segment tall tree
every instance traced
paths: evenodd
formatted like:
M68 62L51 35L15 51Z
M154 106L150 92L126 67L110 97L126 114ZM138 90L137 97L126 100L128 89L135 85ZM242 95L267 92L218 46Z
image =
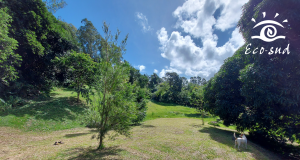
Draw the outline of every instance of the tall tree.
M299 15L300 1L268 0L251 0L243 6L243 13L238 24L245 40L246 44L235 53L233 57L227 59L217 74L208 83L204 89L204 96L205 108L212 113L221 117L226 125L233 123L237 124L237 129L242 131L249 128L251 134L257 134L256 137L267 137L282 142L287 138L293 141L300 138L300 101L299 97L300 93L300 74L299 70L300 48L298 44L300 41L300 32L298 28L300 27L300 17ZM252 39L251 36L258 35L263 26L257 29L252 29L256 22L250 21L253 17L257 23L266 19L273 20L275 15L275 21L282 22L287 18L288 23L283 23L284 27L277 27L277 32L273 28L269 28L268 34L277 33L279 35L285 35L287 39L281 39L271 42L267 42L257 39ZM249 51L249 46L252 51L256 48L261 49L261 47L270 50L276 48L281 48L281 54L278 54L265 52L261 54L244 54ZM288 47L290 54L282 54L283 50Z
M17 49L18 43L15 39L9 37L8 34L8 27L10 27L10 24L12 20L11 16L7 13L7 8L1 8L0 11L0 85L1 83L4 85L9 85L9 81L16 80L14 79L18 78L17 74L18 74L14 66L15 65L20 65L21 58L22 57L15 53L15 49Z
M251 0L243 6L243 14L238 24L247 44L251 44L251 46L260 48L263 47L269 50L273 47L282 49L281 52L282 53L285 48L289 47L290 54L266 54L269 52L261 54L252 54L246 58L254 62L247 65L240 73L240 79L243 83L241 90L241 95L246 98L247 113L245 117L250 120L255 120L254 122L247 125L251 132L260 132L266 134L271 138L280 141L284 141L287 136L292 142L295 138L300 139L300 101L299 97L300 93L300 73L299 69L300 49L299 45L300 41L300 32L298 28L300 27L300 1L287 0L289 1L279 0L275 1L271 0ZM258 35L259 29L253 30L253 23L249 23L249 20L254 17L257 22L267 19L273 19L281 23L284 27L276 27L273 33L274 35L277 28L277 35L284 35L287 39L281 39L271 42L267 42L257 39L251 39L251 36ZM285 19L289 22L282 23ZM266 17L262 16L265 11ZM272 30L272 28L267 29Z
M86 18L81 21L81 22L83 25L78 29L77 34L81 48L81 51L85 53L90 55L93 59L95 59L99 58L99 51L100 41L101 37L97 30L94 26L93 23Z
M136 82L139 80L140 74L139 70L135 68L132 66L130 66L130 70L129 81L131 84L135 84L133 83ZM126 63L126 60L125 61Z
M156 91L157 89L155 88L159 85L158 84L162 82L162 80L156 73L152 73L154 74L150 76L149 85L148 86L150 90L152 93Z
M189 83L187 79L188 78L182 77L180 77L182 82L182 87L187 87L188 83Z
M170 89L172 101L176 102L177 95L181 92L182 86L182 80L176 72L167 72L165 75L166 81L168 82Z
M243 60L245 56L243 53L245 47L240 48L233 56L225 60L219 71L208 83L204 88L204 96L203 100L205 103L205 107L204 105L205 110L215 115L217 115L223 120L225 125L229 125L234 123L237 124L239 130L244 130L243 126L245 121L239 117L240 113L246 112L244 104L245 99L240 93L240 89L242 86L242 82L238 80L239 74L240 69L245 66Z
M55 12L60 9L65 7L67 4L64 0L44 0L44 2L47 6L48 10L53 13L57 13Z
M70 32L70 30L65 30L66 25L61 21L57 20L47 9L44 3L40 0L4 0L0 2L0 8L8 7L8 13L12 18L12 22L9 28L9 36L17 41L19 46L14 52L22 57L21 66L15 65L15 67L19 73L19 78L16 82L23 84L28 84L43 90L49 91L53 81L53 71L54 67L51 61L55 56L65 54L69 50L76 49L76 41ZM2 92L6 92L10 90L0 91Z
M169 93L170 85L166 82L168 81L166 81L159 83L159 85L157 87L157 92L156 90L153 94L153 97L152 97L154 100L168 102L175 102L173 101L172 100L170 95L169 97L170 91Z
M149 81L149 77L146 75L145 74L143 75L140 74L138 81L139 82L139 86L142 88L144 88L148 86Z
M190 83L197 84L198 85L202 85L206 84L206 79L205 78L201 78L200 76L195 77L197 76L193 77L190 78Z

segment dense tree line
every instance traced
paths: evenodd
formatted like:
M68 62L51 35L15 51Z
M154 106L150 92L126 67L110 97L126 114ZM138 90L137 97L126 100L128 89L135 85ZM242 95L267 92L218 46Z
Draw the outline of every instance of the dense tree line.
M14 74L19 77L16 81L7 83L1 83L0 92L2 97L6 97L10 95L25 97L31 92L35 92L35 90L42 90L49 93L53 81L55 69L53 64L51 61L56 56L63 55L70 50L78 50L76 38L72 26L55 18L47 9L44 2L40 0L29 0L25 1L13 0L5 0L0 2L0 7L6 10L8 15L11 16L11 23L9 23L8 36L16 41L18 46L13 52L20 57L19 59L14 56L10 56L10 60L15 63L19 62L12 66L18 74Z
M299 11L300 5L299 1L294 1L290 0L286 1L280 0L275 1L271 0L251 0L243 6L243 13L238 25L243 36L246 42L234 55L226 60L219 71L208 83L204 88L203 96L204 108L211 113L217 115L224 120L224 125L236 124L238 130L242 131L248 129L253 136L257 137L273 139L278 142L285 142L287 137L290 141L300 140L300 103L299 98L300 92L299 51L300 21ZM268 19L273 19L276 13L280 13L276 19L280 23L287 19L288 23L283 23L284 28L277 27L277 35L284 35L287 39L281 39L271 42L265 42L261 40L252 39L251 36L260 34L260 29L253 30L254 23L250 20L254 17L257 23L264 20L262 12L266 12ZM281 48L281 53L275 54L276 48ZM269 50L271 53L266 52L259 54L262 49ZM256 54L253 53L254 48L258 48ZM273 54L270 50L273 46ZM289 53L286 51L288 46Z
M206 82L205 78L202 78L198 76L192 77L188 80L184 77L180 77L176 72L166 72L165 77L159 78L154 72L154 74L150 76L149 81L148 88L151 90L152 94L152 99L156 101L164 102L169 103L174 103L182 105L194 107L198 108L202 108L203 105L201 96L202 89Z

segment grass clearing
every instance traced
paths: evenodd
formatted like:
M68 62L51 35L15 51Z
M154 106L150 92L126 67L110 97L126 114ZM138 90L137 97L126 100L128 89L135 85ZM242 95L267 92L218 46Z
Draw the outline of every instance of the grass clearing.
M201 115L196 109L182 106L174 104L170 104L159 102L149 101L147 104L148 109L147 111L147 115L145 120L150 120L158 118L179 118L186 117L197 118L201 116Z
M81 122L83 112L85 107L85 103L76 103L76 93L71 94L73 91L66 89L57 89L50 93L51 97L46 99L30 100L27 105L22 106L18 106L12 109L5 112L0 113L0 126L4 126L17 128L26 131L53 131L74 128L78 127L82 127Z
M208 125L208 122L215 121L217 117L213 118L209 117L205 117L205 125L202 125L201 116L196 109L172 104L159 103L150 101L147 105L148 109L146 119L141 125L132 127L132 135L130 138L122 136L118 136L115 140L110 140L108 135L104 141L105 149L100 151L96 151L99 142L95 139L91 140L91 136L98 133L94 130L84 128L81 123L81 119L85 108L85 103L76 103L76 93L68 89L57 89L52 92L50 98L42 100L34 100L23 106L17 107L7 112L0 114L0 159L273 159L281 159L276 155L250 142L248 144L248 150L241 149L240 151L233 148L234 143L231 139L235 126L226 127L222 125L219 127ZM65 143L57 146L53 142L61 140Z
M94 150L98 147L98 142L90 137L97 132L86 128L80 128L50 132L46 132L42 134L38 134L34 132L22 132L16 129L1 126L0 135L1 150L0 155L1 159L5 159L9 158L16 159L94 159L231 159L270 159L275 160L281 158L268 151L250 142L248 144L248 149L241 148L241 150L234 149L234 143L231 139L233 131L226 130L205 125L203 126L200 121L194 118L161 118L147 121L141 125L133 127L131 137L119 136L114 140L107 138L104 141L105 149L100 151ZM61 139L65 143L55 146L53 143Z
M181 105L165 103L152 101L149 101L147 104L148 109L147 111L147 115L145 119L145 121L160 118L196 118L200 120L202 123L201 118L201 113L194 108L182 106ZM205 116L204 119L205 124L206 124L211 121L217 121L215 120L219 117L209 117ZM234 125L227 127L224 125L219 123L220 127L233 129L234 131L236 128L236 126Z

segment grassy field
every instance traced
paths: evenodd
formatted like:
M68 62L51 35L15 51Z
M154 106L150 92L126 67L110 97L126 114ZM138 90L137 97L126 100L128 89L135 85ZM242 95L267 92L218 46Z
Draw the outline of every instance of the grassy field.
M0 126L6 126L12 127L26 131L55 131L59 130L75 128L79 127L83 127L82 122L82 118L84 110L87 106L83 103L77 103L76 100L76 93L71 90L67 89L62 89L58 88L51 92L51 97L50 98L34 100L29 101L26 105L16 107L3 113L0 113ZM195 118L200 119L201 115L196 109L173 104L160 103L149 101L147 105L148 109L147 114L145 121L160 118ZM216 118L204 117L205 122L214 121L216 120ZM235 126L228 126L232 129L235 129ZM220 125L222 127L226 127L221 124ZM85 101L80 97L83 102Z
M197 119L191 118L165 118L146 121L142 125L133 127L132 132L132 136L129 138L122 136L117 137L115 140L105 139L105 149L100 151L94 151L98 144L94 138L92 141L91 136L97 132L84 128L80 128L51 132L47 132L40 134L33 132L25 132L15 129L6 127L2 127L0 131L0 159L5 159L9 158L16 159L231 159L270 159L274 160L279 158L272 153L250 142L248 144L248 150L242 149L239 151L233 148L234 143L231 139L232 131L225 130L218 128L211 127L207 125L202 126ZM65 143L57 146L52 144L60 139Z
M147 113L145 120L151 120L159 118L194 118L198 119L199 123L201 122L202 123L201 115L196 109L188 107L186 107L174 104L166 104L166 103L150 101L147 105L148 108ZM219 117L209 117L205 116L204 121L206 124L211 121L217 121L215 120ZM235 130L236 128L235 126L231 126L227 127L222 124L219 124L221 128L222 127L227 128Z
M53 131L74 128L78 127L82 127L81 122L82 117L85 106L84 103L76 103L76 93L71 94L73 91L66 89L57 89L50 93L51 97L42 99L28 101L26 105L16 107L12 109L5 112L0 113L0 126L7 126L19 129L23 131Z
M27 104L0 114L0 159L273 159L280 159L278 156L250 142L248 144L248 149L237 150L233 148L234 142L231 140L235 127L231 126L227 128L221 125L221 127L214 127L206 123L217 120L214 118L205 117L205 125L201 125L200 115L195 109L187 107L169 104L159 103L150 101L147 105L148 109L147 114L146 121L138 126L134 126L131 131L131 137L118 136L115 140L111 140L108 135L104 141L106 148L100 151L96 151L98 141L90 138L97 132L82 126L81 121L85 106L84 103L76 103L75 98L76 94L69 90L65 89L57 89L51 93L51 97L43 100L39 100L31 101ZM53 145L54 141L62 140L65 144L57 145Z

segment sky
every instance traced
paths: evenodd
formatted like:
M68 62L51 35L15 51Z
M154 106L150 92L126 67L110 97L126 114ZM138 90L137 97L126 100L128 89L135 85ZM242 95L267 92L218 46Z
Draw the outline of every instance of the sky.
M249 0L147 0L109 0L104 1L94 0L65 0L68 5L57 11L54 15L68 23L72 23L77 29L82 26L81 20L86 18L92 22L100 34L102 34L102 26L104 21L110 25L110 29L114 34L118 28L121 32L121 39L125 38L127 33L129 36L126 48L126 54L122 57L133 66L141 71L139 73L150 75L156 73L163 78L166 72L176 72L182 77L189 78L195 76L199 76L208 80L216 74L226 58L231 57L237 49L244 44L244 39L236 26L242 13L242 6Z

